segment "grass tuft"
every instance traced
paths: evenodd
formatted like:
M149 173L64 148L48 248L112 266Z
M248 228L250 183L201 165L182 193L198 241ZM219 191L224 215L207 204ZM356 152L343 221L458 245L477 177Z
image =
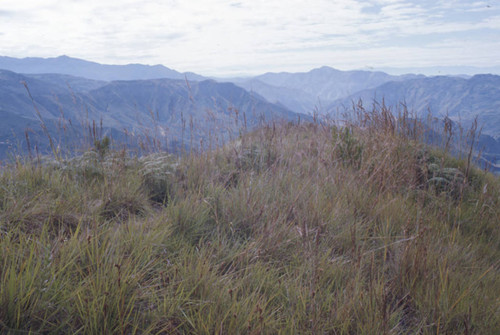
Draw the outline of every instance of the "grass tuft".
M500 182L498 177L474 167L469 161L451 157L447 151L424 144L425 132L405 114L397 118L382 105L368 111L358 104L355 118L341 126L329 124L288 124L264 126L216 150L187 154L180 158L161 153L135 157L124 151L114 151L104 140L95 143L95 148L73 158L19 160L1 169L0 178L0 333L185 334L493 334L500 328L499 277Z

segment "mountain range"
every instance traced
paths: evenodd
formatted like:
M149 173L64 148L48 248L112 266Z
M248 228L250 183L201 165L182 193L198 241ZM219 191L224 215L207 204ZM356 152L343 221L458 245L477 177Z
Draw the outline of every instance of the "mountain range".
M396 106L404 102L409 110L418 115L423 116L429 112L434 116L441 118L447 117L466 126L470 124L476 116L484 134L500 138L500 76L486 74L476 75L468 79L457 77L444 76L417 78L398 82L393 81L385 83L375 88L366 89L338 100L331 104L327 109L331 112L344 106L351 106L353 101L361 100L369 104L375 101L380 103L383 99L386 106Z
M251 78L236 78L231 80L236 84L250 91L256 92L271 102L281 104L298 113L314 113L325 114L325 108L337 100L366 89L375 88L387 82L399 82L416 78L423 78L423 75L414 75L410 74L398 76L392 76L383 72L357 71L342 71L325 66L308 72L298 73L268 73Z
M38 74L34 75L20 74L5 70L0 70L0 113L2 120L0 127L0 157L4 157L9 150L16 147L26 148L25 130L35 138L39 147L48 150L47 134L39 126L43 123L48 133L55 137L69 137L73 138L86 137L89 127L94 128L94 124L103 125L104 133L112 134L116 137L135 136L150 140L161 138L180 145L189 140L197 144L210 138L221 141L236 135L240 129L251 129L264 120L277 120L296 121L301 118L307 120L309 116L299 115L282 107L268 102L258 95L250 93L231 83L218 83L212 80L190 81L174 79L122 80L107 82L56 74Z
M55 58L29 58L21 59L0 57L0 101L0 111L3 121L0 127L0 157L15 140L21 144L24 138L23 129L29 128L34 134L41 116L54 133L62 119L71 120L73 126L98 119L109 132L118 136L145 131L149 126L162 133L168 133L177 141L186 136L199 141L207 138L208 132L217 133L222 137L236 134L243 124L249 127L256 126L262 119L279 118L287 120L308 119L308 115L333 116L340 110L348 111L353 102L361 100L367 105L382 101L395 110L403 101L412 113L421 117L429 113L438 118L448 117L468 128L476 115L482 129L481 141L494 164L500 157L500 76L492 75L426 77L422 75L408 74L395 76L379 71L341 71L326 66L303 73L268 73L254 77L229 79L209 78L189 72L181 73L161 65L152 66L139 64L119 65L107 65L63 56ZM28 88L34 100L29 97ZM210 123L213 130L207 130ZM196 132L188 131L197 128Z
M0 56L0 68L14 72L26 74L45 74L50 73L65 74L90 79L106 81L119 80L163 79L162 78L174 79L203 80L208 78L189 72L181 73L161 65L154 65L154 66L138 64L118 65L106 65L66 56L61 56L54 58L44 58L32 57L20 59L10 57Z

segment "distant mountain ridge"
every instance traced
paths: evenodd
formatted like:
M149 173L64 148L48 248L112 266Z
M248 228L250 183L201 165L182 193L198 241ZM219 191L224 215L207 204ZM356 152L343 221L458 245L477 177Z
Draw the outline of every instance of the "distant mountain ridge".
M373 103L383 103L397 114L397 110L403 102L411 114L424 119L429 113L434 117L441 120L448 116L454 123L453 132L458 136L466 137L473 120L477 117L478 125L481 135L478 139L477 148L482 151L482 158L493 164L493 169L500 173L500 76L488 74L484 74L466 78L443 76L421 78L397 82L388 82L375 88L361 91L334 102L328 108L329 114L336 115L351 110L352 104L361 101L366 109L370 109ZM461 125L462 131L457 127Z
M49 74L49 73L70 75L89 79L105 81L122 80L135 80L158 79L164 78L173 79L185 79L198 81L208 79L204 77L191 72L181 73L161 65L154 65L154 66L138 64L118 65L106 65L66 56L61 56L54 58L39 58L35 57L22 59L0 56L0 69L3 69L18 73L27 74Z
M484 149L483 156L494 164L500 164L500 76L488 74L470 76L441 76L427 77L423 75L408 74L393 76L383 72L371 71L342 71L327 67L322 67L308 72L298 73L268 73L251 78L235 78L234 82L245 89L258 93L269 101L285 106L294 111L337 119L352 110L352 104L362 100L365 107L370 108L373 102L384 103L394 111L404 102L410 111L421 117L427 116L429 111L437 118L442 120L446 115L455 122L455 126L461 125L466 133L476 115L483 135L479 139L478 148Z
M3 122L0 126L0 141L15 128L19 134L22 124L34 123L33 104L20 81L26 81L42 116L55 121L61 116L100 119L114 131L154 125L159 122L173 134L183 133L188 122L204 125L210 117L234 124L234 111L241 127L242 115L249 116L248 123L255 122L264 115L281 115L285 119L307 118L303 114L323 116L334 115L339 110L348 111L352 104L362 98L365 105L370 105L373 101L382 102L395 109L403 101L411 111L421 115L430 111L440 119L446 115L466 128L477 114L484 136L483 140L494 162L500 150L500 76L492 75L426 77L422 75L407 74L395 76L379 71L341 71L327 66L300 73L268 73L248 78L218 79L206 81L204 77L191 73L181 73L160 65L153 66L136 64L122 65L105 65L65 56L53 58L27 58L21 59L0 57L0 68L8 69L0 72L0 111ZM221 125L219 131L225 131Z
M376 87L387 82L394 81L401 81L425 77L410 74L399 76L391 76L384 72L358 71L342 71L329 67L325 66L308 72L296 73L290 73L286 72L278 73L268 73L248 79L238 79L232 80L238 85L248 90L254 91L261 95L269 101L275 103L279 103L296 112L303 113L315 113L324 114L326 107L330 105L336 100L345 97L362 90Z
M26 77L35 79L58 86L66 91L69 89L78 92L86 92L103 86L108 84L108 81L98 80L89 79L70 75L49 73L47 74L22 74Z
M301 116L281 106L269 103L257 95L253 95L241 88L230 83L218 83L212 80L186 82L185 80L165 79L102 82L63 75L24 75L0 69L0 155L4 157L9 147L17 146L26 147L25 131L28 127L32 133L36 133L40 147L47 147L47 140L40 130L40 115L46 124L49 132L55 136L60 135L62 127L76 129L78 135L82 135L83 125L90 122L102 123L109 133L119 137L127 134L141 134L147 137L159 136L180 143L184 134L186 142L188 138L198 143L201 139L206 142L210 132L214 138L226 139L238 133L239 129L256 127L262 120L278 120L295 121L299 119L308 119L305 115ZM66 81L72 82L76 89L65 86Z
M416 67L406 67L402 68L392 67L384 67L371 69L375 71L380 71L396 75L404 74L408 73L423 74L427 76L460 76L471 77L477 74L491 74L500 75L500 66L485 66L481 67L469 66L438 66Z
M353 103L361 99L368 107L374 101L383 102L388 106L395 107L404 102L410 110L421 116L425 116L430 111L434 116L442 118L446 116L453 120L467 126L477 116L484 133L494 137L500 137L500 76L486 74L482 75L476 75L468 79L456 77L442 76L420 78L397 82L387 82L375 88L361 91L336 101L328 107L329 111L345 107L349 108Z

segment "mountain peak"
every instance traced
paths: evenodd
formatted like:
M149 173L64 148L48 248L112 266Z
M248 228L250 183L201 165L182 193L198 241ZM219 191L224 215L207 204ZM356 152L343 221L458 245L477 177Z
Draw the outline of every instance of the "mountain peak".
M322 67L311 70L310 72L315 71L325 71L336 72L340 72L340 70L327 66L322 66Z

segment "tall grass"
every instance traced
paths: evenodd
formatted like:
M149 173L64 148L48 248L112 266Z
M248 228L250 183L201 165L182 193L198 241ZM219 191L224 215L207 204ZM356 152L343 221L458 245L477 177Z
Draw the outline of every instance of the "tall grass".
M214 150L175 156L159 153L138 158L98 145L81 156L43 164L27 159L3 168L0 178L0 329L2 333L161 334L493 334L500 328L499 263L500 182L498 178L421 141L424 131L407 113L396 119L384 105L368 110L357 108L357 116L341 127L325 123L269 124Z

